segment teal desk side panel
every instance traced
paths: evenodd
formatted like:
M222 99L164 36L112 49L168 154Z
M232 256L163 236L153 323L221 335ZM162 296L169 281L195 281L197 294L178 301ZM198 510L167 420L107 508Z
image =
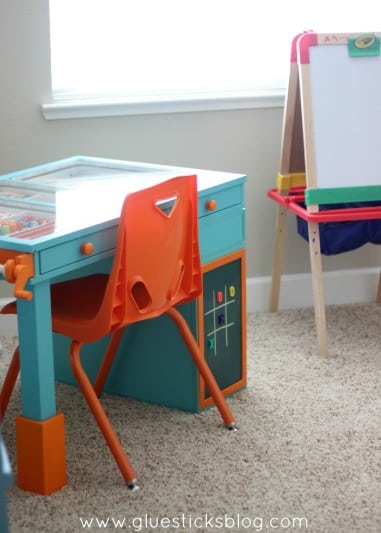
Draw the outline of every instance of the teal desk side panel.
M167 316L163 316L158 319L136 324L127 330L120 349L120 356L113 368L105 389L117 394L125 394L136 399L152 403L194 412L198 410L198 374L196 368L183 340L175 324ZM196 305L195 301L180 308L194 334L196 334L196 322L195 317Z
M147 402L193 412L198 411L198 372L176 327L168 317L164 316L132 325L126 329L104 390L110 393L129 397ZM55 365L57 380L71 384L75 383L68 361L69 340L59 335L54 335ZM95 376L103 353L107 344L107 339L98 342L85 345L82 350L82 360L85 368L92 380ZM194 334L196 334L196 302L192 302L179 307L185 317Z

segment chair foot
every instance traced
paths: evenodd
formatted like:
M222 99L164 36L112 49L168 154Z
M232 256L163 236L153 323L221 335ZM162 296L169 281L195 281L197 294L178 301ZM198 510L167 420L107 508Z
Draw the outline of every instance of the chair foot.
M227 423L226 428L230 431L237 432L238 430L237 426L236 426L235 422L232 422L228 424Z
M136 479L132 479L134 480L128 482L127 485L128 489L132 491L136 491L139 490L139 487L137 483Z

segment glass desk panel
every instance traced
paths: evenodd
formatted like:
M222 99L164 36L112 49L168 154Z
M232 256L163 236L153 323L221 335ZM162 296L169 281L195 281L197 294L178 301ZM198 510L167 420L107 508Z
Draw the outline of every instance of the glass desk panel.
M225 182L242 176L227 173L178 167L129 162L81 156L77 156L5 175L0 178L0 237L16 242L23 243L23 247L42 243L49 239L59 238L72 232L117 219L118 220L125 196L130 193L156 184L161 181L182 175L198 174L198 190L212 190Z

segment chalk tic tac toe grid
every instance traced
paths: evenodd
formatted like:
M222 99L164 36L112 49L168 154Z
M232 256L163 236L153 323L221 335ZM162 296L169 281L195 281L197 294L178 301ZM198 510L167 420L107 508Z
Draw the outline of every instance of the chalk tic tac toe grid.
M214 328L206 332L208 344L208 349L212 350L215 356L218 356L219 347L221 342L222 346L229 347L229 328L234 327L234 321L229 321L229 307L237 301L234 299L235 289L234 285L229 287L229 288L225 285L222 290L212 291L212 299L214 307L208 311L204 312L204 319L208 321L209 315L212 319Z
M242 334L243 326L242 322L243 294L241 284L241 259L237 258L203 274L204 275L203 304L204 346L205 357L218 382L225 388L242 380L243 370L241 362L234 354L241 353L243 346ZM209 398L209 393L205 390L205 397Z

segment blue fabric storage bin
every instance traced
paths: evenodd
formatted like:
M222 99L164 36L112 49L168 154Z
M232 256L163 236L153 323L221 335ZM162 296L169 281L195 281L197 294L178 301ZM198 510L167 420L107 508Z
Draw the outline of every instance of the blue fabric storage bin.
M321 253L325 255L333 255L353 250L358 248L368 243L381 244L381 219L372 219L368 220L331 222L325 222L319 223L319 228L321 247ZM337 204L323 205L319 207L320 211L324 211L332 209L336 209L360 207L368 207L381 206L381 201L375 202ZM307 241L309 240L308 233L308 222L297 216L297 232ZM306 205L300 204L304 207Z

